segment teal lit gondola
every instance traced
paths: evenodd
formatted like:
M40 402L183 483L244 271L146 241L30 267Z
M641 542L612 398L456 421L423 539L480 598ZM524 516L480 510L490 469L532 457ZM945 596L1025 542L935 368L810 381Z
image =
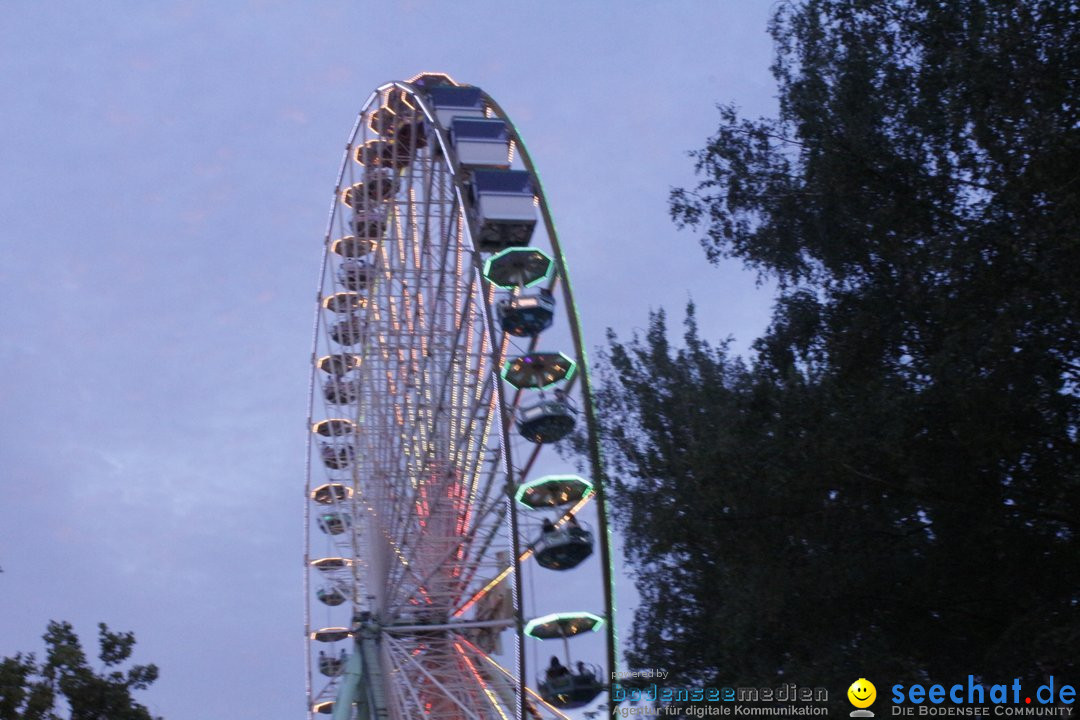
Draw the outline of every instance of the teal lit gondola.
M483 274L490 282L502 289L509 290L519 287L526 288L532 287L550 278L554 272L554 262L548 255L538 248L526 247L510 247L492 256L485 262Z
M507 382L519 389L547 389L558 383L572 378L576 370L576 363L562 352L533 352L525 355L514 357L507 360L503 367L502 376Z
M576 503L592 494L593 486L590 481L575 475L546 475L521 484L514 495L518 503L529 509L552 508Z

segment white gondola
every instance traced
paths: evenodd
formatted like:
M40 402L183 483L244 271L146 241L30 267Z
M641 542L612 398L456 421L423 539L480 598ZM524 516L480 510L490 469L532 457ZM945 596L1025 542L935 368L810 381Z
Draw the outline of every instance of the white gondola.
M323 463L326 467L335 470L347 469L352 463L355 458L355 448L351 445L336 445L321 443L320 453Z
M335 607L344 603L348 598L340 588L329 586L325 586L317 589L315 594L317 599L324 604L328 606Z
M340 283L350 291L365 291L374 280L376 273L374 267L369 263L353 258L347 258L338 267L337 277Z
M367 203L374 204L392 199L396 186L396 176L385 170L376 169L371 171L364 181L352 185L342 190L339 197L342 203L357 211L362 211Z
M510 136L509 129L505 121L498 119L487 119L464 117L454 117L450 127L450 137L456 151L459 163L464 167L478 167L502 169L510 169Z
M434 106L436 115L441 125L445 128L450 126L453 119L457 117L483 118L485 114L485 108L481 88L470 86L441 85L428 89L428 96L430 103Z
M536 222L536 211L532 181L528 172L517 170L489 170L479 169L473 172L471 182L472 208L479 230L478 245L480 250L486 252L496 252L510 247L529 245Z
M358 399L360 392L359 382L354 379L344 379L337 377L326 380L323 386L323 394L324 398L328 403L340 405L353 403Z
M331 326L330 331L330 335L334 342L344 346L352 346L360 342L363 337L363 321L359 318L355 316L350 316L342 320Z
M332 677L340 675L344 667L347 656L346 652L342 650L340 656L336 657L326 655L324 651L319 651L318 664L320 672L325 676Z
M352 516L343 512L333 511L328 511L320 514L317 519L318 526L322 532L331 535L339 535L343 533L352 526Z

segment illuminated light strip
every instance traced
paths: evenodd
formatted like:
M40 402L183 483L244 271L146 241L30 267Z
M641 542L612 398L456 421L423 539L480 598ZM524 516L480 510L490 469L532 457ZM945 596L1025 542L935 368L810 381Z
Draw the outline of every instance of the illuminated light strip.
M410 213L412 225L412 237L414 253L414 260L413 264L415 269L419 271L421 267L420 258L420 240L418 232L418 224L416 216L416 210L415 189L410 187L409 196L410 194Z
M510 342L509 335L504 335L504 337L500 347L500 359L507 357L507 352L509 348ZM517 404L517 396L515 396L514 402L512 405L512 410ZM520 394L520 390L518 390L518 394Z
M459 213L456 219L457 221L456 238L455 236L457 250L456 265L456 277L463 278L463 267L465 246L464 245L464 224L463 213Z
M467 638L461 637L461 641L468 645L473 652L495 667L514 682L516 684L518 680L511 671L505 668L484 651L477 647L470 641ZM525 683L524 688L527 692L541 703L552 712L565 720L572 720L569 716L563 713L557 708L549 703L539 694Z
M450 381L450 416L449 420L450 428L450 434L452 438L457 436L460 431L460 417L457 411L459 400L459 383ZM452 378L447 380L454 380Z
M402 241L404 234L401 229L401 223L400 212L395 206L393 216L393 226L396 231L396 235L398 250L398 255L400 266L404 266L406 261L404 251L404 244Z
M465 472L462 477L464 501L463 506L463 513L461 519L461 533L465 534L468 530L470 526L473 511L473 507L476 501L476 494L478 482L478 477L474 470ZM464 458L469 458L473 457L473 452L476 446L476 438L474 434L470 434L469 440L466 446ZM469 490L464 490L466 483Z
M504 720L510 720L503 711L495 694L491 691L479 672L459 644L456 640L453 645L472 673L488 698L490 703Z
M407 285L402 283L399 294L392 299L395 301L392 305L395 311L395 319L396 329L400 329L403 324L409 336L414 332L410 310L411 304ZM399 343L395 346L399 353L402 351L402 337L399 335L396 339ZM403 321L401 316L405 316Z
M594 493L591 492L585 496L569 510L563 516L555 525L559 527L568 522L571 515L576 515L579 510L592 501L593 497L595 497Z
M510 565L478 592L474 594L466 604L453 613L452 617L459 617L463 614L492 589L496 585L508 576L514 569L514 565ZM527 559L526 555L531 557L532 551L530 550L523 553L523 558Z
M439 71L422 71L415 75L408 80L410 84L415 82L424 76L434 76L444 78L453 86L458 86L459 84L447 73ZM408 107L413 107L410 103ZM406 100L409 98L406 95Z

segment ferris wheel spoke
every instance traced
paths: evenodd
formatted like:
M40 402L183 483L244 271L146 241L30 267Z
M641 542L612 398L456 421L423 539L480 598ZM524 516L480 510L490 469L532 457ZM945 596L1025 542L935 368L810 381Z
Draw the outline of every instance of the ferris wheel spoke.
M479 600L514 571L516 566L529 560L535 552L533 547L534 543L526 541L526 550L519 555L516 562L506 562L496 566L498 573L482 587L469 596L465 603L453 611L452 617L458 617L470 608ZM557 529L566 524L569 518L593 501L594 496L591 495L580 500L563 514L553 525Z
M445 564L453 561L457 555L467 554L478 531L486 527L490 527L491 533L486 536L483 546L485 552L499 528L505 503L500 499L491 503L480 511L480 516L492 523L477 523L465 535L461 536L459 544L451 548L447 552L424 577L417 577L414 572L409 576L415 581L414 588L424 588L428 586L433 576L443 568ZM418 589L414 589L411 593L403 591L401 587L404 577L399 575L391 589L390 596L399 598L391 610L399 610L416 601L422 599L417 595L424 594ZM451 602L455 604L464 592L471 578L471 574L458 583ZM468 566L474 570L481 567L482 554L468 558Z
M456 717L456 712L464 713L464 717L474 720L487 720L486 716L478 713L476 708L482 707L482 689L464 672L450 638L444 633L433 633L431 637L417 638L407 644L391 635L384 635L386 644L396 656L396 665L416 686L424 715L434 719L442 717Z
M463 468L457 483L465 489L454 504L455 535L463 540L460 545L450 548L436 565L442 566L457 559L468 557L473 535L470 529L475 513L476 492L480 482L478 470L484 454L477 451L477 445L486 446L492 420L491 413L493 398L490 373L485 373L484 382L475 385L475 389L466 385L467 390L475 392L473 397L455 406L461 408L457 413L460 429L456 431L456 451L453 441L451 447L450 466ZM398 524L399 533L414 531L413 521L422 521L420 509L426 505L421 497L408 504L409 512L407 518ZM428 538L421 532L420 543ZM417 488L414 497L422 492L422 488ZM431 461L430 457L425 454L425 462Z
M489 654L474 644L463 635L458 634L459 641L477 658L502 676L507 682L516 682L516 675L499 663ZM570 717L548 702L538 693L526 684L524 688L527 695L531 697L535 704L531 713L534 717L540 715L536 710L537 706L545 710L552 715L563 720L572 720Z
M415 684L411 682L400 682L393 685L393 695L397 712L397 718L404 720L425 716L424 704L420 698ZM399 665L397 654L391 651L388 645L382 648L394 676L407 677L407 670Z

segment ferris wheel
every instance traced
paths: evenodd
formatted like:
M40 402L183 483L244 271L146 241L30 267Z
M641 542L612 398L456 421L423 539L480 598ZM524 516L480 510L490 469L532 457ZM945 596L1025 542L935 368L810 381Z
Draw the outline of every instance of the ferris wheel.
M538 720L614 709L608 698L615 657L612 580L602 471L586 359L562 248L531 158L507 115L485 92L436 72L377 87L363 106L346 146L325 239L312 354L305 517L308 714L379 720ZM554 447L574 434L588 450L582 468Z

